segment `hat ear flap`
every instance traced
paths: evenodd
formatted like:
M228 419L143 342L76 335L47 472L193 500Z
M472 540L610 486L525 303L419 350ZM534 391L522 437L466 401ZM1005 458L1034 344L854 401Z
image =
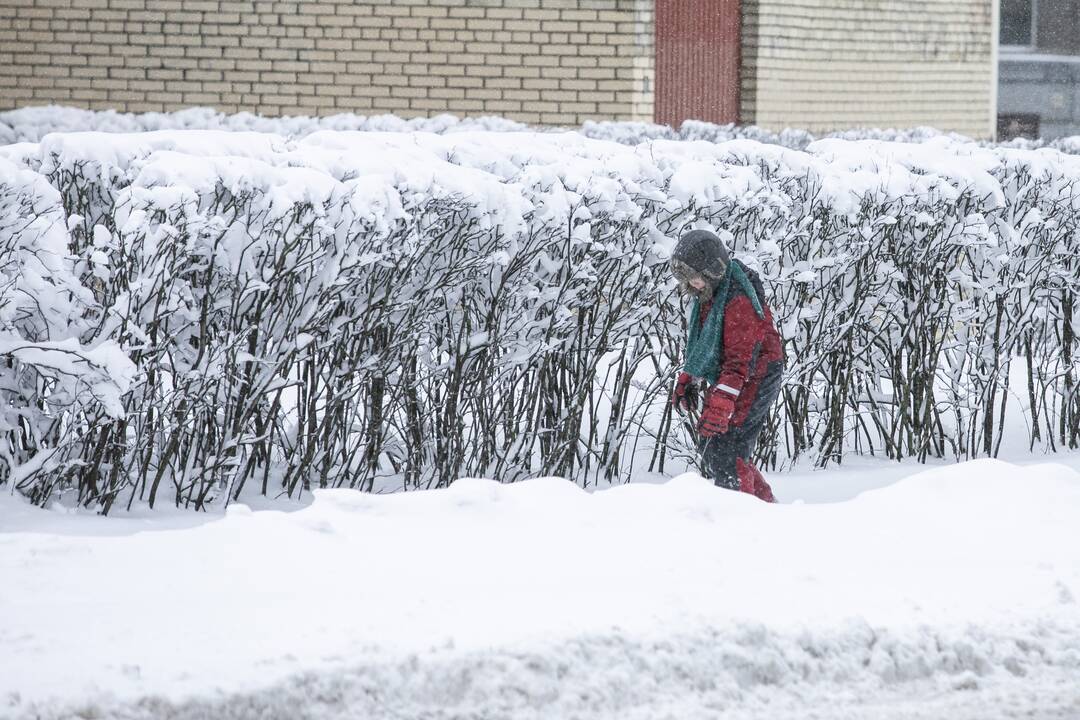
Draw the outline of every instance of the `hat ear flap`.
M680 279L687 280L694 278L700 274L698 271L679 259L674 258L670 260L670 268L673 275Z
M700 275L716 283L721 282L727 273L728 265L725 258L717 257L712 259L708 266L700 271Z

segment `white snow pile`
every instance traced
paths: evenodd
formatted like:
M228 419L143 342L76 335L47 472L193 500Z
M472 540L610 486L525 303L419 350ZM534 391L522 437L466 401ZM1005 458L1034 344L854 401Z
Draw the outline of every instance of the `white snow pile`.
M132 133L165 130L215 130L272 133L296 140L322 130L450 133L464 131L514 132L544 129L494 116L460 117L448 114L407 119L389 114L368 116L345 113L323 116L300 116L266 117L246 112L226 114L209 107L195 107L173 112L122 113L113 110L93 111L73 107L49 105L20 108L0 113L0 144L38 142L52 132L86 132ZM815 138L803 130L787 130L777 133L753 126L720 125L690 120L677 129L648 122L613 121L585 121L578 130L587 137L635 145L650 139L708 140L715 142L743 138L800 149L804 148ZM921 141L937 132L927 129L912 131L854 131L856 136L882 139Z
M84 132L134 133L164 130L212 130L269 133L298 138L322 130L397 132L419 131L441 133L461 130L482 131L518 131L527 129L526 125L495 116L463 118L447 114L406 119L390 114L367 116L345 113L326 116L300 116L268 117L245 112L226 114L209 107L194 107L172 112L123 113L112 110L95 111L65 106L48 105L21 108L0 113L0 144L41 141L47 134L58 132Z
M173 112L124 113L113 110L95 111L66 106L47 105L24 107L0 113L0 143L38 142L50 133L91 131L124 133L191 129L264 132L296 139L323 130L450 133L462 131L514 132L544 129L495 116L461 117L448 114L406 119L389 114L367 116L345 113L323 116L263 116L245 112L227 114L208 107L195 107ZM761 127L687 120L678 127L639 121L585 121L577 130L586 137L635 145L655 139L686 140L717 142L745 139L802 150L817 138L809 132L795 127L775 132ZM941 136L964 143L972 140L957 133L946 133L930 127L904 128L856 128L830 133L823 137L857 140L867 139L909 143L921 143ZM1049 141L1012 141L1007 145L1030 148L1047 146L1072 154L1080 154L1080 136Z
M222 516L114 519L41 511L13 497L0 497L0 712L4 720L219 718L597 718L908 717L887 704L897 699L959 718L1064 717L1080 708L1080 473L1061 465L1018 466L987 460L930 470L842 503L775 506L713 487L693 474L660 485L628 485L589 494L563 479L540 479L509 485L463 478L446 490L381 496L336 490L317 491L311 505L293 512L255 511L235 504Z

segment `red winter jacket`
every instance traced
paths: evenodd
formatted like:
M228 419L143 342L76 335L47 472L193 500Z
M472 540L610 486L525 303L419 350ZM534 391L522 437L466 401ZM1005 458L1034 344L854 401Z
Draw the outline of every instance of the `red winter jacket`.
M734 425L739 425L743 422L757 394L758 387L770 363L783 360L784 356L781 338L774 325L771 311L763 301L764 319L758 316L750 299L742 292L734 294L728 301L724 311L723 346L719 360L720 365L716 383L710 388L708 392L722 392L735 398L735 410L731 420ZM705 302L699 316L703 326L711 307L711 302Z

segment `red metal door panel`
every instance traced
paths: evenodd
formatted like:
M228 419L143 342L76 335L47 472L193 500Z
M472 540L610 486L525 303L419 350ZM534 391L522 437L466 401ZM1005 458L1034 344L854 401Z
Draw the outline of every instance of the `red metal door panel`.
M688 118L718 123L739 122L739 95L741 16L741 0L655 0L655 122L676 127Z

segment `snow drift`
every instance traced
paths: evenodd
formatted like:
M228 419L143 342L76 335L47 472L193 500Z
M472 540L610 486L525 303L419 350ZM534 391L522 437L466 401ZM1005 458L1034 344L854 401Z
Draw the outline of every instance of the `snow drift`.
M840 708L896 698L961 698L951 717L1005 717L1010 706L1054 718L1080 703L1080 473L1060 465L1017 466L986 460L927 471L847 503L771 506L685 474L662 485L629 485L590 494L561 479L539 479L510 485L465 479L445 490L382 496L333 490L317 491L312 504L296 512L256 511L235 504L222 516L109 519L42 511L9 496L0 499L0 717L8 718L258 718L749 717L841 717Z
M368 116L346 113L323 116L263 116L245 112L227 114L208 107L194 107L179 111L132 113L103 110L97 111L67 106L48 105L27 107L0 112L0 143L39 142L48 133L85 131L129 133L163 130L202 130L255 131L297 138L323 130L451 133L461 131L545 131L544 127L536 127L494 116L462 117L447 114L406 119L387 114ZM760 127L686 120L679 128L647 122L629 121L587 121L578 128L569 128L591 138L633 144L659 139L719 142L744 139L802 150L818 138L804 130L790 127L777 133ZM856 128L826 135L847 140L879 140L917 143L942 136L968 143L972 139L955 133L945 133L929 126L904 129ZM1017 139L1001 145L1029 149L1048 147L1072 154L1080 154L1080 137L1067 137L1049 141Z

